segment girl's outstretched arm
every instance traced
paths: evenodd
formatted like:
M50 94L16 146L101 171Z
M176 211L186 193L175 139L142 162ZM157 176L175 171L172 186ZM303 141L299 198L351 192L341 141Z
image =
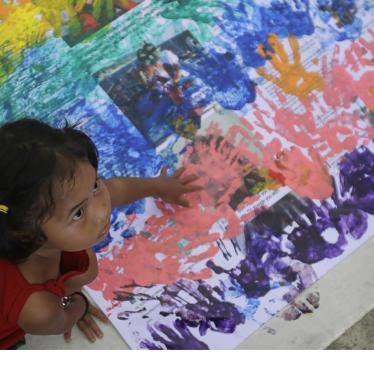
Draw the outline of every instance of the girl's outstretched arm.
M192 192L202 190L201 186L192 183L198 179L198 176L192 174L183 176L184 168L179 169L171 176L167 176L165 167L163 168L159 177L151 178L143 178L117 177L104 181L109 191L113 208L119 206L150 196L162 198L165 201L171 203L189 207L190 203L183 195Z

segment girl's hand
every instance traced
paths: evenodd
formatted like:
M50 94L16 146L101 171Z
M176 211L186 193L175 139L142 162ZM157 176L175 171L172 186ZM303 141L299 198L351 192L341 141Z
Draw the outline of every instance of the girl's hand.
M157 192L157 196L161 197L164 201L169 203L176 204L186 207L191 207L190 201L184 197L184 194L202 190L204 187L197 185L191 183L195 181L200 177L193 174L182 176L182 175L186 168L183 167L179 169L171 176L167 176L167 168L163 167L161 171L160 177L155 178Z
M102 339L103 335L101 330L95 321L92 317L92 315L103 322L107 323L108 319L104 313L91 304L90 304L88 313L83 319L77 322L78 327L91 342L95 342L97 337ZM69 342L71 339L71 331L64 333L65 342Z

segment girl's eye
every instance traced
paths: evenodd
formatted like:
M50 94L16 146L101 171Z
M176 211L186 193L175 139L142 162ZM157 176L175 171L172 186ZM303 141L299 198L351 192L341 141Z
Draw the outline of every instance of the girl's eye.
M72 219L74 220L72 221L79 221L84 215L84 208L80 208L75 214Z

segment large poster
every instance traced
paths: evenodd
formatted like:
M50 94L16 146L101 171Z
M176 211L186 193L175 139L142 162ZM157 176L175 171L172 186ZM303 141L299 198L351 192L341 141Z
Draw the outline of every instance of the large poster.
M196 349L233 348L374 234L374 159L373 129L374 123L374 14L372 1L292 0L168 1L52 1L24 0L0 5L0 113L2 122L25 116L36 116L58 126L67 118L92 137L100 152L100 175L157 176L164 165L171 172L181 166L198 175L204 190L191 194L192 208L182 208L149 198L112 211L110 234L96 249L100 275L86 289L132 348L153 349Z

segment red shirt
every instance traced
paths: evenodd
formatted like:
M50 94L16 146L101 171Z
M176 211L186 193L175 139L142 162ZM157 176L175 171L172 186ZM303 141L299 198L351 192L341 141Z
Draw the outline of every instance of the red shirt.
M60 264L60 275L58 279L53 279L41 284L29 284L18 269L16 265L0 258L0 349L6 349L12 346L22 339L25 333L17 324L18 317L24 305L28 298L33 292L40 291L48 291L60 297L64 296L64 282L69 278L83 273L87 271L89 264L89 260L86 250L76 252L62 252Z

